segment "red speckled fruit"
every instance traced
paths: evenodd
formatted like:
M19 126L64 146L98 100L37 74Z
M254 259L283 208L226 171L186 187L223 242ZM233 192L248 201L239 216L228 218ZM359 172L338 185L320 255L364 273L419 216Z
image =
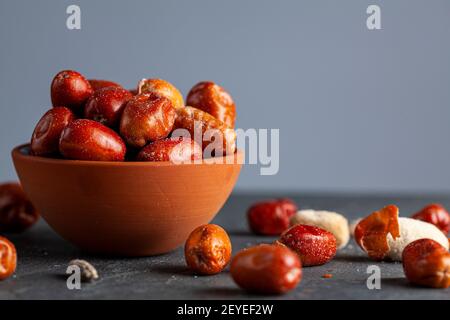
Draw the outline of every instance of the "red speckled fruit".
M15 246L7 239L4 237L0 236L0 281L5 279L11 276L15 272L17 263L17 255Z
M69 108L77 114L82 114L85 103L94 91L88 80L87 80L78 72L70 70L65 70L58 73L54 78L51 85L51 98L53 106L64 106Z
M221 87L213 82L205 81L197 84L191 89L187 96L186 103L188 105L204 111L210 114L224 123L230 128L234 128L236 116L236 111L235 104L230 94Z
M34 155L42 156L58 154L59 150L59 141L62 131L69 123L75 119L73 112L69 109L64 107L54 107L45 113L43 117L39 121L34 130L31 140L31 150Z
M247 212L248 222L251 229L255 234L270 235L279 235L290 227L290 219L298 209L294 202L288 199L278 199L256 203L250 207Z
M287 292L295 288L301 280L302 276L302 272L301 263L297 255L289 249L283 246L275 245L263 244L240 251L231 261L230 272L233 279L240 287L247 291L256 293L267 294L279 294Z
M279 241L291 249L299 255L303 266L310 266L321 265L327 263L335 256L337 248L336 245L336 239L332 233L314 226L304 225L295 225L283 233Z
M123 161L126 153L126 147L120 136L113 130L95 121L86 119L80 119L72 122L65 128L61 136L59 147L61 154L68 159L98 161Z
M436 241L429 239L420 239L411 243L403 250L402 257L403 268L406 277L410 282L418 285L436 288L448 288L450 285L450 253Z
M104 88L111 87L116 87L121 88L123 87L119 84L115 82L107 80L89 79L88 81L95 92L96 91Z
M217 225L211 224L207 224L196 228L189 236L185 244L185 257L188 267L196 273L204 275L210 275L220 273L230 261L232 249L231 242L228 235L224 229Z
M89 99L86 104L84 114L85 118L97 121L107 126L114 128L118 127L123 110L126 104L133 96L128 90L118 87L108 87L97 90Z
M141 148L151 141L155 141L161 139L166 138L172 130L175 119L175 111L169 99L153 94L140 94L132 98L127 104L123 112L120 124L120 132L122 136L129 145L133 147Z
M433 224L446 234L450 231L450 214L442 205L438 204L429 204L420 211L413 215L412 218L424 221Z
M167 81L160 79L142 79L138 85L138 94L147 93L151 93L165 97L171 101L172 105L175 109L184 108L184 102L183 97L178 89L173 85Z
M20 184L11 182L12 183L5 183L0 185L0 232L21 232L34 225L39 218L39 214L23 190Z
M137 157L137 161L170 161L174 163L188 163L193 161L202 159L202 149L196 142L188 138L183 138L168 138L150 143L140 151Z

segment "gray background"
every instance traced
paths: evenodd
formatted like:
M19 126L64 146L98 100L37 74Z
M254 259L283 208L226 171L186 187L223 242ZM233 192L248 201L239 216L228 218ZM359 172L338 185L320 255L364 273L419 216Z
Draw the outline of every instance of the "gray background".
M221 84L231 92L237 102L238 114L237 126L243 128L281 128L281 169L277 176L258 176L258 166L247 166L243 172L236 190L297 190L353 192L375 191L384 192L450 192L450 147L448 142L450 111L450 1L361 1L283 1L255 0L213 1L207 0L109 1L16 1L0 0L0 180L16 179L9 153L12 147L28 140L37 121L50 105L49 86L53 75L61 69L73 68L92 78L112 79L132 88L141 77L160 77L171 81L185 93L199 80L211 79ZM366 27L366 9L369 4L379 4L382 9L382 31L369 31ZM70 4L80 4L82 12L82 31L66 30L66 7Z

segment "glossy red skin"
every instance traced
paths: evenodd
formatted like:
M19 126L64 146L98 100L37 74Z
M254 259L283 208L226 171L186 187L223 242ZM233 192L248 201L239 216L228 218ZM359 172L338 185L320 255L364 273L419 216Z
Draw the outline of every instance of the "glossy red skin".
M304 225L299 224L292 227L283 233L280 238L279 242L285 245L299 255L303 266L312 266L321 265L327 263L335 256L337 248L336 245L336 239L332 233L314 226Z
M174 109L184 108L184 101L183 97L178 89L173 85L169 82L161 79L142 79L138 85L138 93L140 94L147 93L151 93L162 96L170 100Z
M126 153L126 148L125 144L119 135L111 129L95 121L86 119L79 119L70 123L63 131L60 141L59 148L62 155L68 159L79 160L102 161L123 161Z
M22 232L34 225L39 218L38 212L24 192L20 184L11 182L12 183L5 183L0 185L0 232L10 232L17 233Z
M276 199L257 203L253 205L248 209L247 214L248 222L251 229L254 233L264 235L279 235L290 227L290 218L296 213L298 209L294 202L288 199Z
M62 131L69 123L75 119L75 116L71 110L65 107L54 107L45 113L43 117L39 121L34 130L31 140L31 150L33 155L42 156L54 155L59 153L59 141Z
M77 114L82 114L84 106L87 100L92 94L94 91L88 80L84 78L84 76L77 72L72 70L65 70L58 73L54 78L51 85L51 98L53 106L64 106L69 108Z
M231 261L230 270L231 275L236 284L245 290L250 292L262 294L281 294L289 291L295 288L302 279L302 266L300 260L297 255L286 247L277 245L262 244L257 246L252 247L239 251Z
M5 279L11 276L15 272L17 264L17 254L15 246L7 239L4 237L0 236L0 281Z
M406 246L402 254L402 260L404 272L406 277L410 282L418 285L436 288L448 288L450 285L450 253L445 248L435 241L430 239L419 239Z
M186 105L191 106L204 111L210 114L224 123L230 128L234 128L236 116L236 111L235 104L230 94L220 86L210 81L206 81L196 84L190 91L186 99Z
M128 90L118 87L107 87L98 90L89 98L85 106L84 113L85 118L97 121L111 128L117 128L119 124L122 113L127 103L133 96Z
M211 275L219 273L225 268L231 258L232 248L231 242L227 233L222 227L212 224L207 224L198 227L191 233L186 241L184 250L186 263L191 270L198 274L205 275Z
M119 84L115 82L107 80L89 79L88 81L95 92L96 91L104 88L111 87L116 87L121 88L123 87Z
M202 148L194 141L188 138L167 138L153 142L143 148L139 153L137 157L137 161L170 161L174 163L189 163L193 161L202 159Z
M153 94L141 94L133 97L127 104L122 115L120 125L120 134L130 146L138 148L144 147L147 143L166 138L172 130L175 120L175 111L169 99Z
M434 225L446 234L450 231L450 214L442 205L438 204L429 204L420 211L413 215L412 218L424 221L430 223Z

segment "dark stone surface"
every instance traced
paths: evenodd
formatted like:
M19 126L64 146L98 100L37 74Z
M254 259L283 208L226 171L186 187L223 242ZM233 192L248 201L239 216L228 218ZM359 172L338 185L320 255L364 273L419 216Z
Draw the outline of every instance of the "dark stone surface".
M21 235L11 235L7 236L17 245L19 257L18 269L14 276L0 283L0 299L229 299L252 299L256 298L295 299L450 299L450 290L420 288L409 285L404 277L401 264L397 263L378 263L382 273L381 290L368 290L366 284L368 266L373 264L352 241L346 248L339 252L335 259L324 266L305 268L302 282L294 291L285 295L265 297L246 294L234 284L227 270L216 276L203 277L195 276L186 269L181 248L171 253L155 257L124 259L91 256L79 251L56 235L42 220L38 225ZM450 207L450 197L440 196L402 196L396 197L374 196L315 195L282 195L293 197L301 208L308 208L334 210L344 214L350 219L365 215L387 204L393 203L399 205L401 215L408 216L430 202L440 202ZM227 229L232 239L234 252L253 244L273 241L274 238L254 236L248 231L245 216L246 209L254 200L264 199L268 195L233 195L214 221ZM69 261L75 258L84 258L96 266L101 278L93 283L83 284L81 290L67 290L65 270ZM334 274L331 279L321 278L324 273Z

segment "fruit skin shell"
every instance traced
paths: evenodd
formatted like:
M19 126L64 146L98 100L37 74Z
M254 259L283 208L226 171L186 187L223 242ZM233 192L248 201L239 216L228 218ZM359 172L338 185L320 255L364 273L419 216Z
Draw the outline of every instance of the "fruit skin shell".
M54 107L45 113L36 126L33 132L31 140L31 150L33 155L40 156L44 156L55 155L59 153L59 141L62 131L69 123L75 119L75 116L71 110L65 107Z
M156 141L149 144L142 149L137 156L137 161L170 161L174 163L189 163L193 161L202 159L202 149L196 142L188 138L168 138Z
M119 87L105 87L94 92L94 93L88 100L85 105L84 114L85 118L97 121L109 127L114 128L118 127L123 110L128 101L134 96L127 90Z
M438 204L429 204L418 212L412 216L412 218L424 221L430 223L434 225L446 234L450 231L450 214L442 205Z
M184 248L186 262L189 268L197 274L206 275L216 274L222 271L230 261L232 249L231 242L225 230L218 225L208 224L196 228L189 236L185 244L185 250Z
M204 111L210 114L222 122L230 128L234 128L236 117L236 109L235 104L230 94L220 86L210 81L205 81L197 84L191 89L186 98L186 104Z
M171 102L166 98L153 94L141 94L131 98L125 107L120 122L120 134L130 146L138 148L144 147L147 143L165 138L169 135L173 128L176 114Z
M165 97L171 101L172 105L175 109L184 108L184 102L183 97L179 90L173 85L169 82L161 79L142 79L138 85L138 93L140 94L147 93L151 93Z
M448 288L450 285L450 254L448 250L435 241L430 239L419 239L409 244L404 250L402 255L403 267L406 278L412 283L422 286L437 288Z
M116 87L121 88L123 87L119 84L115 82L107 80L93 79L89 79L88 81L93 89L95 91L96 91L103 88L110 87Z
M288 199L276 199L273 200L255 203L248 209L247 214L248 222L251 229L254 233L264 235L279 235L290 227L290 218L297 212L298 208L292 200Z
M15 272L17 264L17 254L15 246L7 239L4 237L0 236L0 281L5 279L9 277Z
M72 70L65 70L58 73L54 78L51 84L51 98L53 106L63 106L69 108L77 114L82 114L84 106L87 100L92 94L94 91L90 83L84 77L84 76L77 72Z
M67 159L97 161L123 161L126 153L126 147L120 136L113 130L95 121L86 119L79 119L72 122L63 130L60 141L59 148L62 155Z
M207 113L194 107L187 106L187 107L176 110L177 115L175 120L174 129L183 129L188 131L190 138L196 141L200 144L202 144L203 151L207 150L211 151L208 147L211 142L207 135L216 133L221 136L223 144L218 145L212 144L213 147L217 147L211 155L216 156L229 155L234 153L236 149L236 132L232 129L227 127L224 123ZM204 157L206 157L204 151Z
M29 228L36 223L39 218L39 213L23 190L19 183L11 182L0 184L0 232L10 232L17 233L22 232Z
M231 261L230 270L231 275L236 284L246 291L261 294L280 294L285 293L293 289L298 285L302 278L302 267L301 262L296 254L286 247L277 245L262 244L239 251Z
M280 238L279 242L292 250L298 254L303 266L312 266L321 265L327 263L335 256L337 248L336 245L336 239L333 234L323 229L317 227L306 225L295 225L283 233Z

